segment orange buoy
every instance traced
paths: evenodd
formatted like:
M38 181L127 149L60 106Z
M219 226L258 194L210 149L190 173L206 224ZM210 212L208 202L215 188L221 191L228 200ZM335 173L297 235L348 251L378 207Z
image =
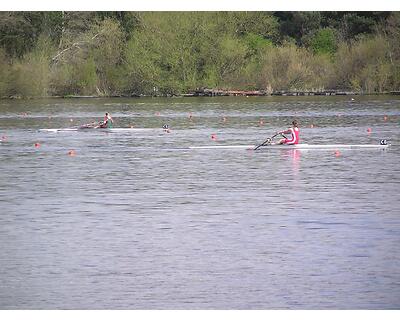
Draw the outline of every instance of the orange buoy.
M34 145L34 147L38 148L42 145L40 143L36 142Z
M76 151L74 150L69 150L68 153L69 156L75 156L76 155Z

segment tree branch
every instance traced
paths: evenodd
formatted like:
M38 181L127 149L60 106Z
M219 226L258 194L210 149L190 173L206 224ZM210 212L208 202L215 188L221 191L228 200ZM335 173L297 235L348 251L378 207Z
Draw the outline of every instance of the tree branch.
M52 58L52 62L55 63L57 63L59 59L59 57L63 55L66 52L75 48L81 49L80 45L81 46L86 45L88 44L97 38L101 33L101 32L95 35L88 40L86 41L79 41L74 43L70 46L64 49L58 53Z

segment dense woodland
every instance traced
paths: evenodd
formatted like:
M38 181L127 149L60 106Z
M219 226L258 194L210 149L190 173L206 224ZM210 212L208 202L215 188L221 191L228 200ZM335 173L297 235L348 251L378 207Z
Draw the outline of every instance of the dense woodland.
M199 88L211 88L249 90L264 90L269 93L282 90L290 91L301 90L347 90L363 93L379 93L400 90L400 12L0 12L0 97L35 97L89 95L101 96L174 95L190 92Z

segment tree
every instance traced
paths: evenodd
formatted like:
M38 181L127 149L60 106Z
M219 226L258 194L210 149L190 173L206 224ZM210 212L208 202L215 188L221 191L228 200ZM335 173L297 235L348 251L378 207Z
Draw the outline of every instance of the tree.
M0 45L4 48L9 55L20 58L26 53L34 48L40 36L46 36L52 42L58 42L61 35L62 16L60 12L0 12Z
M276 41L278 37L278 31L279 26L277 18L272 15L274 14L267 12L257 12L223 12L219 14L224 18L220 20L222 29L226 32L232 33L237 36L245 36L248 34L254 34L259 36L265 39L268 39L272 41Z
M94 34L92 38L98 35L95 40L90 50L92 53L96 67L97 74L99 82L97 90L108 96L117 90L118 75L115 71L121 63L124 46L123 43L124 35L118 22L114 20L107 18L100 23L93 26L89 33Z
M118 22L124 35L125 40L129 40L131 36L135 31L140 29L143 25L142 17L142 13L140 12L115 11L111 12L107 11L108 12L96 12L96 16L101 20L111 19Z
M334 30L330 28L325 28L317 31L316 33L311 39L310 47L314 54L326 54L332 56L336 52L337 46Z
M303 45L303 37L307 36L310 33L320 28L321 20L321 12L277 12L274 14L279 20L281 37L281 41L286 40L287 37L290 37L296 40L297 45Z

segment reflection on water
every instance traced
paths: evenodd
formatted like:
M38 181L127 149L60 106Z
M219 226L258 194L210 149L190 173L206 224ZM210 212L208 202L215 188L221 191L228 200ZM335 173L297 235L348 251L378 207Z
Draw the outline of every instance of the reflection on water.
M293 174L294 175L295 175L299 172L300 166L301 150L291 149L293 150L281 150L281 152L282 160L290 163L290 169L292 170Z
M362 98L351 103L344 98L265 98L152 99L119 99L6 101L0 103L0 137L8 136L0 145L0 309L291 309L398 309L400 293L399 204L399 100L377 97ZM387 150L341 150L339 157L333 150L268 150L257 152L250 150L187 150L187 146L200 145L256 144L289 125L294 115L300 120L303 143L375 143L384 136L394 145ZM167 122L172 132L155 131L113 133L85 132L43 133L37 128L58 128L88 122L99 118L108 110L120 126L159 128ZM68 156L68 150L75 150L76 156ZM210 139L213 132L218 139Z

